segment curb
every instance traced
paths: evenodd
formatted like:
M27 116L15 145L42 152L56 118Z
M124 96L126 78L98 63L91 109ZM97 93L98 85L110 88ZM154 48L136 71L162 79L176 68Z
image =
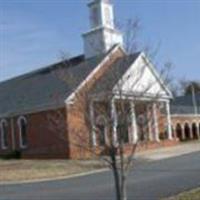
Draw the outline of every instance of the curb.
M164 160L177 157L184 156L188 155L193 153L200 152L200 150L193 150L195 151L190 151L179 154L171 154L163 156L157 156L159 157L150 156L152 157L141 155L143 156L138 156L138 158L148 159L151 163L152 162L162 160Z
M92 174L102 173L110 170L107 168L102 168L104 169L94 170L89 172L85 172L77 174L67 176L63 176L52 178L35 179L33 180L16 181L14 181L11 182L11 181L0 182L0 186L13 185L29 184L34 183L39 183L52 181L67 180L73 178L81 177L85 176L94 175Z

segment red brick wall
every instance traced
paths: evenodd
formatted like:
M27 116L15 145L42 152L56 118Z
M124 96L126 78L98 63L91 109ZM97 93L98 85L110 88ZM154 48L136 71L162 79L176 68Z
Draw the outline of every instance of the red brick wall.
M90 137L85 115L87 111L86 104L86 99L82 98L83 99L76 99L75 103L71 106L67 108L67 113L65 108L56 110L40 112L23 116L27 119L28 125L28 145L26 149L22 149L19 144L19 130L17 122L18 117L14 117L15 143L16 145L15 150L19 150L24 158L58 158L62 157L73 158L79 158L86 157L89 152L85 150L89 147L90 141ZM92 78L86 87L82 88L81 92L84 93L89 91L96 82L106 71L113 62L118 58L124 56L120 49L114 53L95 75L95 78ZM12 151L11 132L11 128L10 119L9 120L9 146L7 150L0 149L0 155L7 153ZM86 148L79 147L80 143L84 144ZM60 118L61 114L63 116Z
M198 139L198 132L200 132L200 116L190 115L172 115L172 122L174 133L176 133L177 137L180 137L178 138L183 139L181 135L183 134L179 132L181 131L179 130L178 132L177 127L178 124L181 125L182 129L181 129L182 131L180 132L184 132L186 135L185 134L186 139L191 139L191 135L194 139ZM189 133L186 134L185 131L185 127L186 123L189 127ZM194 131L193 127L194 129L193 124L195 124L195 129Z
M156 107L157 120L158 122L159 138L162 140L167 139L166 127L167 123L167 117L161 113L161 109L159 103L158 103ZM152 131L153 131L153 135L155 132L154 116L152 105L149 111L148 110L149 114L149 118L148 121L150 122Z
M190 115L192 116L187 115L189 116L185 115L172 115L172 122L173 126L176 126L177 123L183 124L184 125L186 123L192 124L193 122L196 123L200 123L200 116Z
M77 98L75 98L73 105L69 105L67 109L67 127L69 135L70 153L70 158L84 158L90 156L90 150L86 150L92 145L90 145L91 139L90 132L87 121L88 121L89 116L88 103L87 95L83 95L86 93L93 87L100 77L104 75L111 65L113 63L120 57L124 56L125 55L119 50L114 53L114 54L110 56L107 62L95 73L93 78L88 82L87 86L83 87L79 93L77 94Z
M75 98L73 104L67 106L67 108L35 113L36 114L25 115L28 123L28 145L26 149L22 149L19 144L19 130L17 122L18 117L15 117L14 120L15 140L16 148L14 149L21 151L24 158L83 158L91 156L90 151L86 151L90 146L91 139L90 132L90 128L88 124L89 116L88 104L87 99L84 95L86 93L93 87L100 77L104 75L111 65L118 58L124 56L120 49L114 54L113 54L107 62L98 70L94 76L87 85L88 86L82 88L78 95L79 98ZM163 135L165 131L166 118L161 115L158 108L158 115L160 135ZM0 149L0 155L7 153L12 150L11 133L11 124L9 118L9 148L5 150ZM173 123L177 120L173 117L172 119ZM178 117L177 119L186 120Z
M61 109L36 113L35 114L25 115L24 116L27 120L27 130L28 144L26 148L21 148L19 140L19 129L17 121L19 117L15 117L13 121L14 121L15 149L21 152L23 158L67 158L69 155L69 151L68 138L66 128L66 121L65 108ZM9 126L9 146L7 150L0 149L0 155L5 154L12 151L12 146L13 146L11 138L11 121L9 118L8 122ZM59 120L59 123L56 122Z

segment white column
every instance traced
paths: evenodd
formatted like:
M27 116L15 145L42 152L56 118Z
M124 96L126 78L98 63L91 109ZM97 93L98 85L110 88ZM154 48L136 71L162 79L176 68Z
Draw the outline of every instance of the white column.
M138 139L138 135L137 124L135 110L135 106L134 102L131 101L130 103L131 113L131 121L132 135L132 141L134 144L137 143Z
M92 101L90 104L90 117L91 125L92 139L92 145L95 146L97 145L96 136L96 128L95 124L94 109L94 104Z
M157 106L155 102L153 105L153 112L154 124L155 138L155 139L158 143L160 141L159 136L159 132L158 121L157 110Z
M147 118L148 122L148 132L149 140L152 141L153 141L153 137L152 124L152 115L150 109L151 111L151 107L149 104L147 107L147 112L148 120Z
M166 102L166 106L167 118L167 127L168 135L168 139L171 140L173 139L172 134L172 125L171 118L170 107L170 103L168 102Z
M113 125L112 130L112 138L113 136L112 140L114 145L116 145L118 140L117 137L117 123L118 125L117 117L117 113L116 108L115 101L116 100L112 99L111 104L111 111L112 125Z
M193 128L191 124L189 124L190 135L190 139L194 139L193 134Z
M197 123L196 125L197 129L197 134L199 140L200 138L200 133L199 124Z
M175 126L172 125L171 128L172 126L172 135L174 135L174 139L177 140L178 138L176 131Z
M16 148L16 142L15 133L14 122L14 118L11 118L10 125L11 123L11 129L12 143L12 150L14 151Z
M186 138L184 126L185 125L181 125L181 129L182 137L181 135L182 139L183 140L187 139Z

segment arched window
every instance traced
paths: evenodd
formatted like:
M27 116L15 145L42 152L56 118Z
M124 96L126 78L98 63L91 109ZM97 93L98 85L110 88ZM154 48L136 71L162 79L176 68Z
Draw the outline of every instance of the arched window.
M8 146L8 125L6 120L2 120L0 124L1 139L1 145L2 149L6 149Z
M20 117L18 121L19 130L20 138L20 146L23 148L27 147L27 142L28 144L27 139L27 121L24 117Z
M105 139L105 126L101 124L98 124L97 127L99 141L99 145L102 146L104 146L106 142Z
M101 115L97 117L96 121L97 135L98 141L100 146L104 146L106 143L107 131L105 130L107 130L106 126L106 122L105 118Z

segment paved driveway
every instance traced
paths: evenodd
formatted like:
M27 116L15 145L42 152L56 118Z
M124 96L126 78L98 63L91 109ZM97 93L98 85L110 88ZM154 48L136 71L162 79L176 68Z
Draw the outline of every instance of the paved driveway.
M129 200L155 200L178 193L185 190L191 189L196 187L200 187L200 152L197 152L186 155L163 160L151 162L138 163L134 170L130 174L129 178L128 191ZM0 186L0 200L109 200L114 199L114 193L112 180L112 174L109 172L102 172L104 173L95 174L87 176L65 180L45 182L41 183L25 184L18 185Z

